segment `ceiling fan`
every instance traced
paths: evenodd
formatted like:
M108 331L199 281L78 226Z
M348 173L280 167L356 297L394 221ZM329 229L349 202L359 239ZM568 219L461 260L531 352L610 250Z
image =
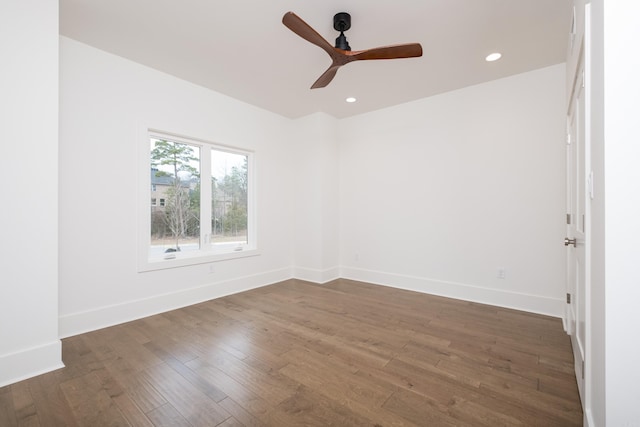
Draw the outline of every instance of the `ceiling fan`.
M354 61L361 60L388 59L409 58L422 56L422 46L418 43L414 43L379 47L360 51L352 51L344 34L351 26L351 15L345 12L338 13L334 17L334 29L340 31L335 48L302 19L292 12L287 12L283 17L282 21L285 26L304 39L318 46L327 52L332 60L332 64L316 81L311 87L311 89L326 87L332 80L340 67Z

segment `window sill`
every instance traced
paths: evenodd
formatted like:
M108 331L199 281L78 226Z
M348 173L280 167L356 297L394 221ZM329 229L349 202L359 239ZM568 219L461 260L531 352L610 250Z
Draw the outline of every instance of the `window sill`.
M151 260L147 259L140 261L138 272L144 272L183 267L187 266L217 262L258 256L262 253L256 249L246 249L238 251L219 253L192 252L180 253L171 253L175 258L160 258Z

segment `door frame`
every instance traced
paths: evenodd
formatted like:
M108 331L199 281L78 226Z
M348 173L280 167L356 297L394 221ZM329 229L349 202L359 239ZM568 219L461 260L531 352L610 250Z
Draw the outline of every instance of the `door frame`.
M582 85L584 101L584 116L577 133L584 136L584 156L580 165L575 164L584 171L584 195L584 207L583 234L584 256L583 265L581 269L584 279L583 300L584 326L583 361L578 361L580 357L574 357L574 368L580 391L581 401L587 422L588 405L591 400L590 356L591 352L591 238L591 202L593 198L593 172L591 162L591 57L591 5L586 3L584 11L584 32L579 43L579 53L575 68L572 72L571 84L567 112L567 145L571 144L571 113L579 106L573 105L576 99L575 92L577 85ZM565 312L565 328L571 339L574 355L581 350L576 347L576 330L574 326L571 312L572 308L568 300ZM572 159L569 158L572 148L567 146L567 213L571 212L570 205L573 201L571 199L570 184L571 174L576 175L576 171L572 169ZM570 269L575 267L571 262L573 249L569 249L566 253L567 261L566 287L568 295L572 288L570 281L575 280ZM567 220L567 237L576 238L568 234L571 227ZM572 218L571 222L580 221L580 218ZM575 295L571 295L572 300L576 301Z

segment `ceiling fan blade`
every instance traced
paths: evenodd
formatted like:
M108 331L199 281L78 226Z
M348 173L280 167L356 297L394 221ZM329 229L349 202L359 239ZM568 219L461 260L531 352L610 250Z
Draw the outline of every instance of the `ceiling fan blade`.
M332 81L341 65L334 64L326 70L316 81L311 87L311 89L321 88L325 87Z
M287 27L302 38L323 49L332 56L334 55L334 47L310 26L293 12L287 12L283 17L282 22Z
M346 55L350 57L350 61L361 60L388 59L409 58L422 56L423 51L421 45L418 43L413 43L409 44L395 45L375 48L361 51L349 52L345 52Z

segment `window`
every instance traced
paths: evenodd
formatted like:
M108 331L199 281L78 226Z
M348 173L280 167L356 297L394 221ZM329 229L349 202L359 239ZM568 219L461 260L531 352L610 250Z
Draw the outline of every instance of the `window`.
M149 270L201 263L252 255L256 255L255 227L253 201L253 152L153 131L149 131L145 142L144 165L148 179L144 184L146 201L151 196L151 206L146 208L141 219L141 270Z

